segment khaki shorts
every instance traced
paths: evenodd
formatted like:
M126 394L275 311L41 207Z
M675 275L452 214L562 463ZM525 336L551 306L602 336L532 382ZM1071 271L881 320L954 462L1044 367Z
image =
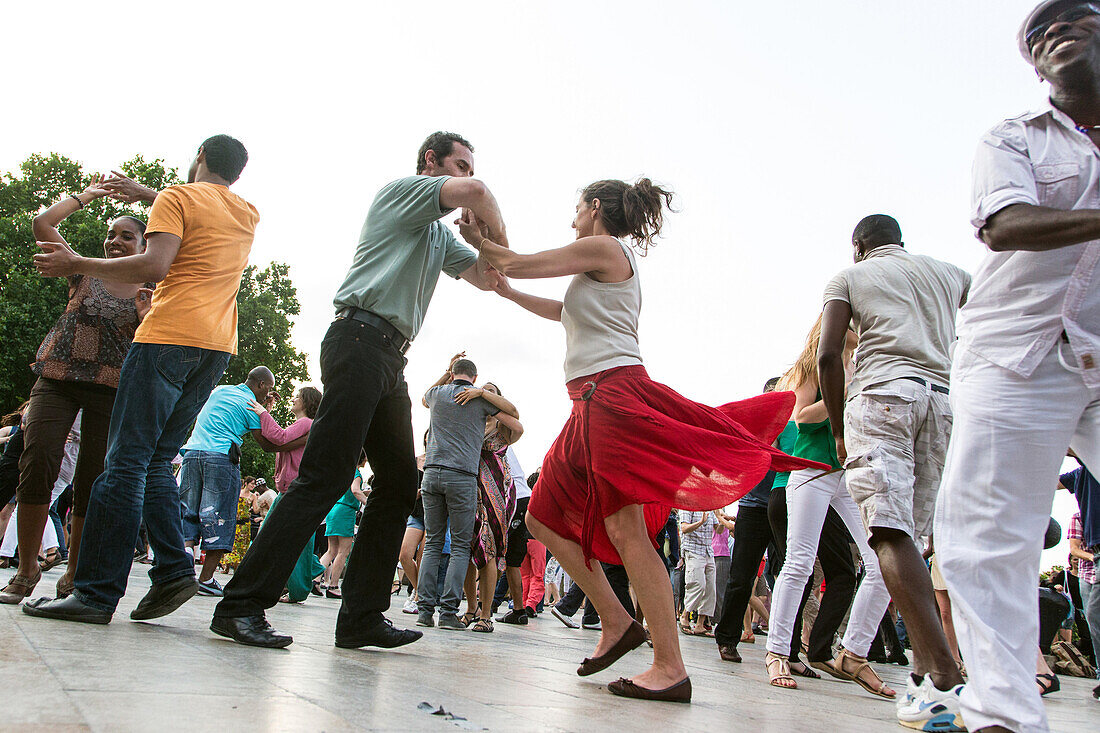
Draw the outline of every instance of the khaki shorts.
M867 389L850 399L845 410L845 441L848 457L845 464L848 490L860 509L864 525L870 530L879 527L901 530L916 538L929 534L951 431L952 419L948 396L912 380L896 379Z
M930 574L934 590L939 591L946 591L947 587L939 567L937 555L933 554L931 559Z

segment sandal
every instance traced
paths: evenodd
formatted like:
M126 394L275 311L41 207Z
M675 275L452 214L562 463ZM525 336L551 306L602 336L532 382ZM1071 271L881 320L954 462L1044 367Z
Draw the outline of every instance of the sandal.
M755 636L750 632L743 632L739 643L754 644L755 642Z
M57 549L54 549L47 553L46 558L40 558L38 563L42 572L45 572L63 563L64 560Z
M478 619L478 615L473 612L468 612L464 614L458 619L464 626L469 627L474 621Z
M838 679L855 682L871 694L888 699L895 699L897 693L886 685L866 660L853 654L841 646L839 654L831 663L815 663L814 666L827 672ZM858 663L854 673L846 671L843 664L846 658ZM874 682L864 679L861 675L865 669L870 671L874 678Z
M1036 681L1039 687L1041 696L1045 696L1049 694L1060 690L1060 682L1056 675L1052 674L1036 674Z
M791 670L788 658L768 651L765 659L766 667L769 677L769 683L773 686L784 689L798 689L797 683L791 674Z
M17 574L12 577L8 584L0 594L0 603L7 604L19 604L32 593L35 587L41 578L41 571L40 569L34 577L29 577Z
M469 627L471 632L488 633L492 633L494 629L492 619L478 618L473 624L473 625Z
M789 662L791 673L793 675L810 679L821 679L820 675L803 662L799 660L792 663Z
M56 597L60 599L71 595L74 589L74 581L67 576L69 575L63 575L57 582L55 587L56 593Z

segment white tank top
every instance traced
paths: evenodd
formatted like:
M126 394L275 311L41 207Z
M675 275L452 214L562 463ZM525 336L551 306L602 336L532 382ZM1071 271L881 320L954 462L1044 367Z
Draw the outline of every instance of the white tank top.
M602 283L583 273L574 276L564 296L561 320L566 332L565 376L567 381L616 367L642 364L638 336L638 321L641 305L640 283L634 256L630 247L619 242L630 263L632 274L629 279L616 283Z

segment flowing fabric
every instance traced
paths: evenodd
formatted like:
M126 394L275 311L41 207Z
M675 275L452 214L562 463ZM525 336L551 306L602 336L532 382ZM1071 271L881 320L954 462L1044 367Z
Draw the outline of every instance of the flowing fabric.
M245 498L239 498L238 503L236 528L233 548L231 552L222 558L221 564L224 570L235 570L243 558L250 543L250 500Z
M586 560L622 564L618 553L608 537L603 519L629 505L642 505L649 535L652 541L666 522L672 508L705 512L734 503L755 486L769 470L788 471L805 468L829 470L827 465L790 456L772 445L788 421L796 399L791 392L769 393L715 408L689 400L668 387L650 379L643 366L625 366L570 381L566 386L573 403L572 413L545 458L528 509L537 520L559 534L580 544Z
M478 491L478 503L471 559L478 568L484 567L488 561L494 560L499 571L504 571L508 529L516 506L516 492L509 473L506 459L507 445L495 431L484 441L479 460Z

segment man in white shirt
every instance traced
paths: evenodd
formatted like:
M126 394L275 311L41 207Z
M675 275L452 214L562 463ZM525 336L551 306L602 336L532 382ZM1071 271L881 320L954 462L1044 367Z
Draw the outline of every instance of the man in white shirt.
M1100 5L1066 0L1044 0L1025 20L1018 37L1021 53L1051 87L1050 103L1041 110L1003 121L982 137L974 163L972 221L979 237L991 250L975 275L968 302L961 311L951 377L954 427L934 522L937 557L952 600L957 637L970 677L961 699L963 718L970 730L1037 732L1049 729L1034 677L1039 620L1035 594L1043 539L1063 458L1071 445L1086 466L1100 466L1100 137Z

